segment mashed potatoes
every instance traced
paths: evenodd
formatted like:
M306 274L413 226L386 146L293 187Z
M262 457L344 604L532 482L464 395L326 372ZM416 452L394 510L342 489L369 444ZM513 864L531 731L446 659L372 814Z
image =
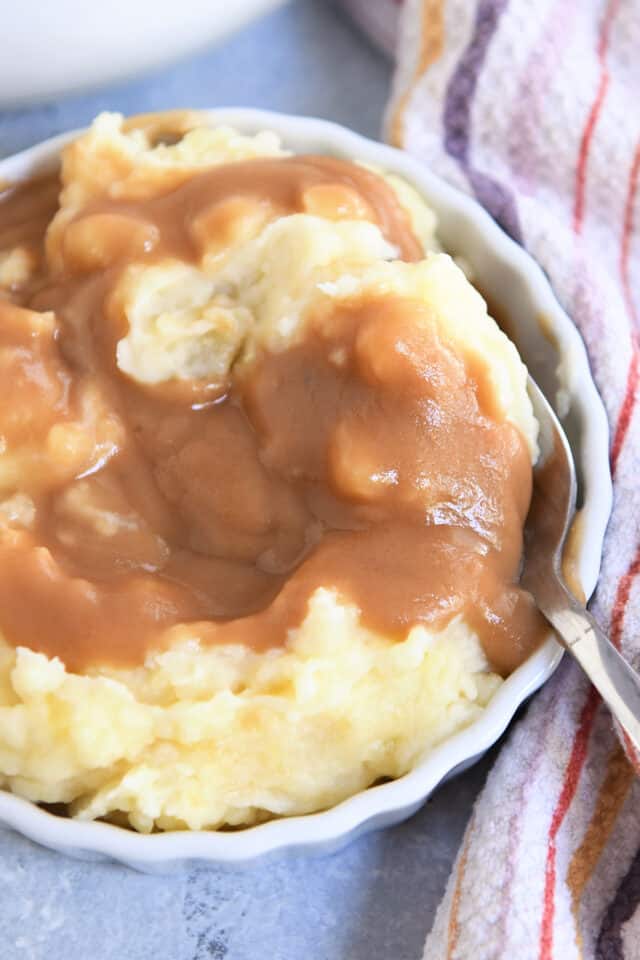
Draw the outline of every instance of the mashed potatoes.
M287 648L257 654L243 646L203 648L186 627L176 630L175 643L168 651L150 656L143 667L130 671L99 670L86 677L67 673L61 663L23 649L4 651L0 716L0 764L7 787L35 801L70 802L72 814L87 819L123 811L138 830L211 827L248 824L273 816L305 813L333 805L383 776L397 777L410 770L429 748L474 720L500 684L500 678L489 672L478 641L464 624L454 620L440 635L415 627L403 642L393 643L361 627L357 609L339 604L329 591L316 591L303 625L290 636Z
M311 595L305 617L276 649L260 650L243 643L204 645L196 624L175 624L139 666L96 664L74 673L57 658L3 642L0 646L0 784L36 802L69 804L71 814L81 818L111 817L141 830L249 825L267 818L323 810L384 777L398 777L412 769L425 752L476 718L502 681L489 667L476 631L458 615L441 630L413 625L400 640L366 627L357 606L323 584ZM438 251L433 214L407 183L387 177L425 250L423 261L400 262L395 246L348 192L337 198L317 191L305 201L305 213L233 199L222 228L211 229L205 211L190 223L196 259L172 255L147 263L144 256L159 240L154 229L138 221L117 222L99 206L105 197L129 204L174 190L199 171L230 162L288 155L272 132L247 137L229 128L199 127L197 114L181 121L186 131L176 144L158 143L153 123L136 127L109 113L64 151L60 207L46 235L46 262L52 274L106 272L127 247L128 265L118 273L107 300L106 312L127 318L126 328L113 347L121 374L151 389L168 382L220 380L233 368L249 370L259 351L286 351L303 339L313 316L360 295L409 297L426 305L446 338L484 366L498 414L518 428L535 460L537 427L526 391L526 372L512 344L487 314L485 304L450 257ZM0 505L0 526L19 533L33 531L38 509L19 481L19 450L0 450L0 482L4 457L12 458ZM0 284L24 284L33 265L31 253L18 247L0 251ZM120 531L127 518L88 512L97 539ZM81 429L102 436L94 423ZM94 462L82 475L100 469Z

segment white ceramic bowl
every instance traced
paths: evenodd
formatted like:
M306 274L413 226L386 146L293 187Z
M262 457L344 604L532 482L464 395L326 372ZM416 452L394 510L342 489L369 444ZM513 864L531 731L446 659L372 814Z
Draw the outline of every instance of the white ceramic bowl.
M604 410L592 380L584 345L574 325L559 306L540 268L517 246L473 200L451 188L410 157L327 122L242 109L209 110L207 121L229 123L246 132L269 128L279 133L287 145L298 152L323 152L363 160L405 177L421 192L439 216L439 234L445 248L467 259L487 296L501 305L510 322L510 332L531 372L560 413L573 445L581 486L583 520L577 560L579 578L588 596L594 589L599 571L602 543L611 505L611 486L608 465L608 429ZM326 812L274 821L236 832L179 832L143 835L101 822L83 822L57 817L16 796L0 791L0 821L43 845L85 859L115 859L145 871L168 871L192 861L204 861L221 866L246 866L266 857L290 853L324 853L333 851L365 831L393 824L413 814L440 782L474 762L501 736L518 706L548 678L559 662L561 650L552 638L506 680L478 720L428 754L414 770L400 779L363 791ZM52 166L69 134L46 142L0 163L0 180L20 179Z
M0 59L0 105L7 106L42 100L53 100L59 95L126 79L167 63L214 42L285 0L182 0L110 0L104 3L88 3L84 0L57 0L53 2L38 0L19 0L3 9L2 32L2 55Z

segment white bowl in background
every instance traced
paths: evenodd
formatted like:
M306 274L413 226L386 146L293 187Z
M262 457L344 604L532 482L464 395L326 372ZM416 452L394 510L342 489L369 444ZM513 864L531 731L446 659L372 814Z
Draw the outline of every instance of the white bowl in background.
M608 464L608 426L603 406L592 380L585 348L575 326L558 304L540 268L521 247L510 240L478 204L436 177L410 156L325 121L245 109L222 109L202 112L206 123L228 123L249 134L265 128L277 131L289 148L302 153L318 152L362 160L402 176L417 188L439 217L439 236L446 249L465 258L489 299L499 304L509 321L509 332L533 375L560 414L572 444L580 482L582 515L581 533L575 557L578 577L588 597L593 591L598 577L603 539L611 507L611 483ZM326 853L336 850L361 833L398 822L413 814L440 782L474 762L501 736L516 710L551 674L561 659L561 649L551 638L504 682L477 721L430 752L413 771L396 780L363 791L325 812L273 821L233 832L172 832L143 835L106 823L77 821L52 814L19 797L0 790L0 821L40 844L83 859L115 859L140 870L166 872L196 861L231 867L248 866L259 860L286 853ZM61 146L76 134L65 134L0 162L0 181L21 179L55 166Z
M53 2L38 0L18 0L5 9L2 21L2 55L0 59L0 106L15 106L22 103L55 99L60 95L127 79L168 63L218 40L256 17L279 5L285 0L184 0L111 0L101 3L88 3L84 0L57 0Z

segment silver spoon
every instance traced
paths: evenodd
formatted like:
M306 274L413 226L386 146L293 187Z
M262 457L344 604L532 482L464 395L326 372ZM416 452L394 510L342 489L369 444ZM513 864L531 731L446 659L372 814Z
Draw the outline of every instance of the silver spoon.
M636 750L640 755L640 676L630 667L583 605L576 600L564 582L562 571L562 556L565 540L575 511L576 497L576 478L574 461L567 438L553 410L535 382L529 376L528 387L535 415L540 425L540 457L535 467L532 500L525 528L524 562L521 583L533 596L540 610L555 630L561 643L573 654L615 717L627 733Z

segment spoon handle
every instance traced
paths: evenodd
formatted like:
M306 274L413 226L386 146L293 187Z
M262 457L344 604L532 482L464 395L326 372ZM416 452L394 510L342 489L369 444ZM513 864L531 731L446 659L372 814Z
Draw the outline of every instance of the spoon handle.
M625 730L637 753L640 757L640 676L629 665L604 633L592 616L572 598L567 597L567 605L548 612L547 617L555 628L564 644L578 661L612 713Z

